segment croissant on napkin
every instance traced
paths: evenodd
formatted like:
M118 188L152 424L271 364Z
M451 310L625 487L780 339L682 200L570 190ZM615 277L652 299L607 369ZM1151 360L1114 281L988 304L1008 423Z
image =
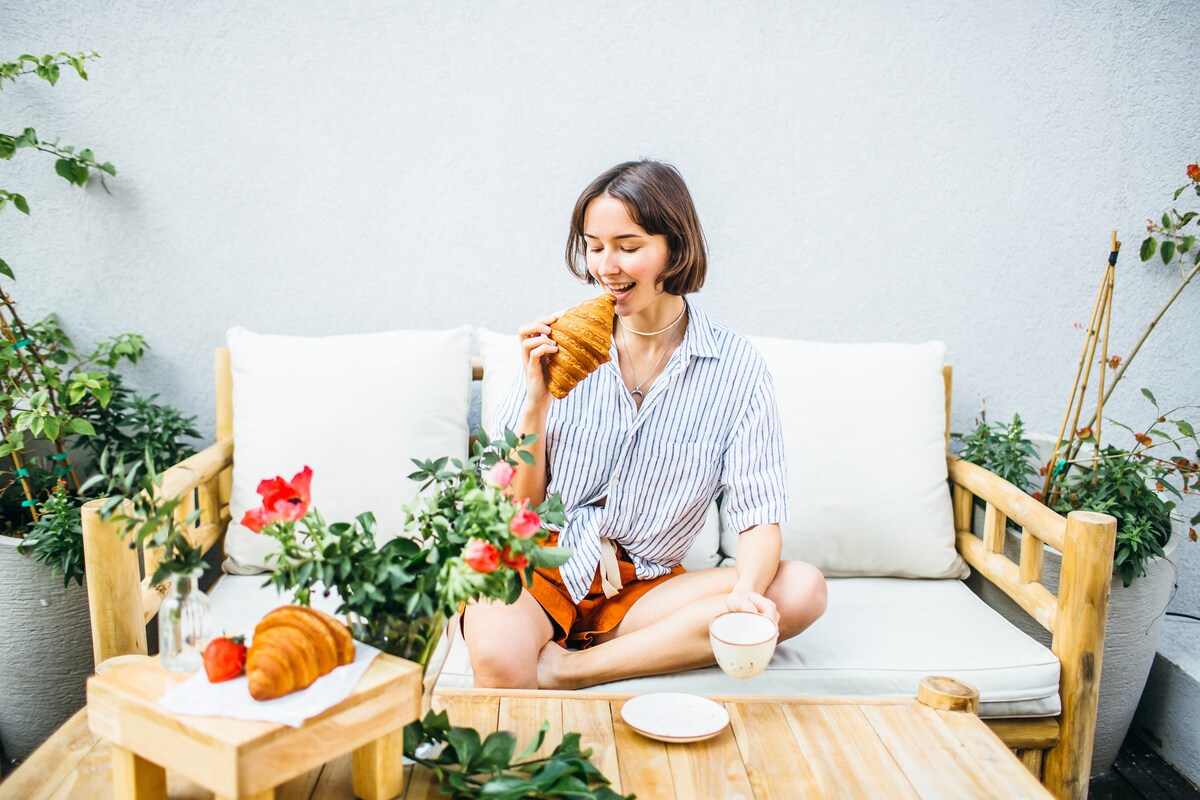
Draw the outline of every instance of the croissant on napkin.
M555 398L562 399L582 380L611 358L609 352L614 323L615 299L611 294L606 293L565 311L551 325L551 337L559 349L547 356L548 389Z
M309 686L319 677L354 660L354 643L348 628L336 619L318 610L297 606L283 606L268 613L258 624L246 656L246 671L251 696L256 700L270 700Z

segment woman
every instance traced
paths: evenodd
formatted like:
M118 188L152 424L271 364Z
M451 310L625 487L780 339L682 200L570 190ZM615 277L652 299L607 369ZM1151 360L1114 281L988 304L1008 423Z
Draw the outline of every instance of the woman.
M488 429L539 435L530 449L535 463L520 465L509 491L538 505L550 491L561 493L568 519L556 542L575 551L562 569L539 569L516 603L481 602L467 608L463 624L477 687L569 688L714 664L707 634L708 623L724 610L753 611L776 620L782 640L799 634L825 611L825 585L820 572L804 562L780 562L780 522L786 517L785 460L772 383L762 358L744 337L711 320L686 297L702 287L706 271L706 247L694 206L681 176L671 165L647 160L619 164L592 181L575 204L567 246L567 266L576 276L613 294L616 300L612 358L560 401L548 393L544 357L556 351L548 316L521 328L524 373L500 406ZM726 523L740 530L735 567L686 572L679 566L718 494Z

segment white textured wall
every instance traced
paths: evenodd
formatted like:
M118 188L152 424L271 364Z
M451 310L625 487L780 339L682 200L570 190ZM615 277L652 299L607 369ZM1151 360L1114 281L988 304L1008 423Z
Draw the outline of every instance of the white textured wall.
M312 334L479 323L502 330L585 296L561 265L568 213L579 191L598 173L620 160L649 155L675 162L690 184L712 247L710 278L699 299L715 317L749 333L828 340L946 340L955 368L955 428L969 426L984 397L994 417L1020 410L1035 429L1056 429L1070 382L1113 227L1126 239L1116 298L1113 351L1124 353L1179 279L1161 265L1147 270L1135 256L1147 215L1159 215L1199 151L1200 107L1195 104L1200 6L1193 2L1111 3L469 2L4 2L0 2L0 55L91 47L103 53L88 83L66 75L55 89L29 79L0 93L0 128L33 125L42 136L87 145L121 170L109 197L97 186L74 191L29 151L0 166L0 185L26 193L35 215L0 217L0 251L19 273L15 293L28 317L56 310L81 341L130 329L146 334L155 349L134 380L194 414L212 435L210 352L232 323L263 331ZM1123 386L1112 411L1138 425L1137 385L1150 385L1164 403L1200 401L1200 354L1195 337L1200 285L1194 285L1162 323Z

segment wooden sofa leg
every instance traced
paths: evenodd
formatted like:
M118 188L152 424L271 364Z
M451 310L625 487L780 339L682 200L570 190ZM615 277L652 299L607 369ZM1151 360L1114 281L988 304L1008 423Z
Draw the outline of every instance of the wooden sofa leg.
M1061 664L1060 693L1062 708L1059 744L1047 751L1044 761L1044 786L1060 800L1083 798L1087 795L1097 715L1100 672L1112 576L1116 523L1111 516L1076 510L1068 515L1052 647Z
M82 507L82 532L95 664L119 655L147 653L141 581L137 550L129 547L119 534L119 528L115 523L103 521L99 516L104 500L92 500Z

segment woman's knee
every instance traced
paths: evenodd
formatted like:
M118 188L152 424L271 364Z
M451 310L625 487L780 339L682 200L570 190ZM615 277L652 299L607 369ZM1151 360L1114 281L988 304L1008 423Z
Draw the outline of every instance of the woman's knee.
M472 605L465 612L464 633L476 686L495 688L537 688L536 666L538 655L545 641L541 641L541 628L521 613L495 613L491 610ZM512 612L517 610L509 607L504 610Z
M786 639L801 633L823 615L827 606L827 589L824 575L813 565L799 561L783 561L771 586L775 591L770 592L780 614L780 640Z

